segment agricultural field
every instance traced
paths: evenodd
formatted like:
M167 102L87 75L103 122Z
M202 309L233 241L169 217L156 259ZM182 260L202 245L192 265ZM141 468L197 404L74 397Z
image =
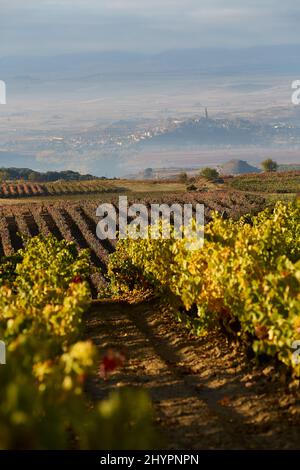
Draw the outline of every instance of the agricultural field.
M29 205L7 206L0 209L1 216L0 221L1 244L0 245L0 256L9 256L24 246L26 238L30 238L36 236L41 233L46 236L50 234L54 235L56 239L74 242L78 249L89 249L91 260L93 264L95 272L91 273L89 280L93 295L96 296L98 288L105 280L106 265L109 253L113 251L113 244L105 241L101 243L96 236L96 221L94 206L88 203L80 205L70 203L58 204L43 205L35 204Z
M225 181L231 187L238 190L253 192L286 194L293 193L300 193L300 171L292 171L290 172L281 172L271 173L255 174L232 177L227 177Z
M241 191L251 193L255 192L265 194L269 199L269 195L278 195L277 199L291 197L299 192L300 184L300 172L296 171L286 172L254 174L232 177L225 177L222 184L198 176L190 178L186 183L175 180L128 180L124 179L112 180L66 181L32 183L23 181L15 182L1 182L0 187L0 202L10 201L15 202L29 197L31 201L42 200L65 200L63 199L74 200L83 198L96 198L100 195L109 201L114 194L130 194L132 198L159 196L162 198L166 195L178 194L182 195L193 191L213 193L217 190L231 193L235 191Z
M9 200L24 198L41 198L46 197L53 198L62 197L60 198L76 196L76 195L85 196L110 193L131 192L133 188L135 193L146 192L151 193L177 191L181 192L185 190L185 185L175 181L165 182L152 181L154 182L119 180L92 180L90 181L65 181L33 183L29 182L2 182L0 185L0 199L11 199Z
M125 182L120 180L108 184L125 190L82 195L58 196L41 195L25 201L21 198L3 199L0 209L0 337L8 343L7 367L0 369L0 449L49 449L53 448L104 449L208 449L298 448L300 423L299 371L291 361L290 338L299 339L299 209L294 205L272 204L266 209L267 201L263 195L231 188L226 184L208 184L205 190L189 191L180 183ZM118 213L118 196L128 195L128 203L143 202L149 209L151 203L201 203L205 204L206 242L204 249L188 253L182 243L172 240L100 240L96 234L97 222L96 209L101 202L112 202ZM9 401L7 392L14 387L15 401Z
M105 281L106 268L109 256L114 250L116 241L106 240L99 240L96 235L96 224L100 221L96 216L96 207L107 199L97 198L92 200L88 199L81 202L64 200L51 203L45 202L39 203L4 204L0 209L0 256L8 256L22 248L26 239L40 234L47 235L52 234L59 240L65 239L75 243L78 249L89 249L94 272L90 275L90 284L93 296L97 296L97 292ZM249 212L256 212L263 206L264 202L263 198L226 192L217 192L201 196L193 193L173 194L163 197L147 196L136 196L133 201L129 196L128 203L137 202L144 202L149 208L151 202L172 204L173 203L205 203L207 221L212 211L216 210L229 216L236 217ZM117 194L108 198L117 209L118 199Z
M91 181L64 181L40 183L22 182L3 182L0 186L0 198L22 198L48 196L66 196L80 194L80 195L89 194L96 194L106 192L115 192L122 191L122 188L119 188L115 185L97 180L93 180Z

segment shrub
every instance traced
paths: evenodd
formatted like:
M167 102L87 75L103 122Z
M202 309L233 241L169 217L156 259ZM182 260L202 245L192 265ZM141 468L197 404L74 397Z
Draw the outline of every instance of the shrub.
M200 172L200 176L201 176L209 180L213 180L219 177L219 174L217 170L213 168L205 167L207 168L203 168Z

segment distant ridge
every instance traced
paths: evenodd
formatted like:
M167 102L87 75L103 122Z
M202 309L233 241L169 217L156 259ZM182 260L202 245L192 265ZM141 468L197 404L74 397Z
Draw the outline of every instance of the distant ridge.
M225 175L237 175L251 173L258 173L262 171L262 170L249 164L245 161L243 160L233 159L229 161L220 166L219 169L220 174Z
M40 181L47 182L55 181L59 180L70 181L83 181L88 180L99 179L98 177L88 174L83 175L75 171L70 170L60 171L48 171L44 173L40 172L27 168L23 168L9 167L11 168L0 167L0 180L20 180L36 182Z

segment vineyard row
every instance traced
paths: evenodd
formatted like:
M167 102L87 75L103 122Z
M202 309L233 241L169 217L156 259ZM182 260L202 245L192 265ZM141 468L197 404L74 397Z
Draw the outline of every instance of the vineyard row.
M109 192L117 192L118 188L106 185L98 181L80 182L75 182L70 182L39 183L21 182L23 183L2 183L0 186L0 198L20 198L44 196L74 195L79 194L85 194Z
M59 240L64 239L75 242L78 249L89 249L92 266L92 271L90 282L93 295L96 296L97 292L106 282L105 278L109 253L114 252L114 241L100 241L96 235L96 228L97 220L94 210L87 203L83 206L70 204L64 204L62 205L33 205L29 207L5 207L0 210L0 257L10 255L24 246L22 237L33 237L41 233L45 235L52 234Z

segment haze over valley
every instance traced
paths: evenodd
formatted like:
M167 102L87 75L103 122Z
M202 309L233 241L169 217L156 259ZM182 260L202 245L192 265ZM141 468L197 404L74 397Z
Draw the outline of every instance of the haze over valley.
M288 33L283 23L276 31L279 22L284 23L284 13L279 9L270 11L262 3L260 14L268 10L270 29L264 27L264 36L256 36L255 29L263 19L255 7L232 8L209 5L200 12L198 2L189 0L184 10L182 4L174 0L164 6L155 2L151 11L141 2L89 2L76 1L72 12L65 0L65 9L52 8L50 1L42 10L35 0L26 6L15 0L2 11L6 26L0 34L0 78L7 84L7 105L0 107L0 166L30 167L38 171L71 169L100 176L121 176L137 172L148 166L156 167L196 168L205 165L216 165L231 158L245 158L255 165L266 157L276 158L280 163L300 163L300 107L291 104L292 82L300 78L299 49L295 26L290 17ZM171 11L174 31L169 25Z

